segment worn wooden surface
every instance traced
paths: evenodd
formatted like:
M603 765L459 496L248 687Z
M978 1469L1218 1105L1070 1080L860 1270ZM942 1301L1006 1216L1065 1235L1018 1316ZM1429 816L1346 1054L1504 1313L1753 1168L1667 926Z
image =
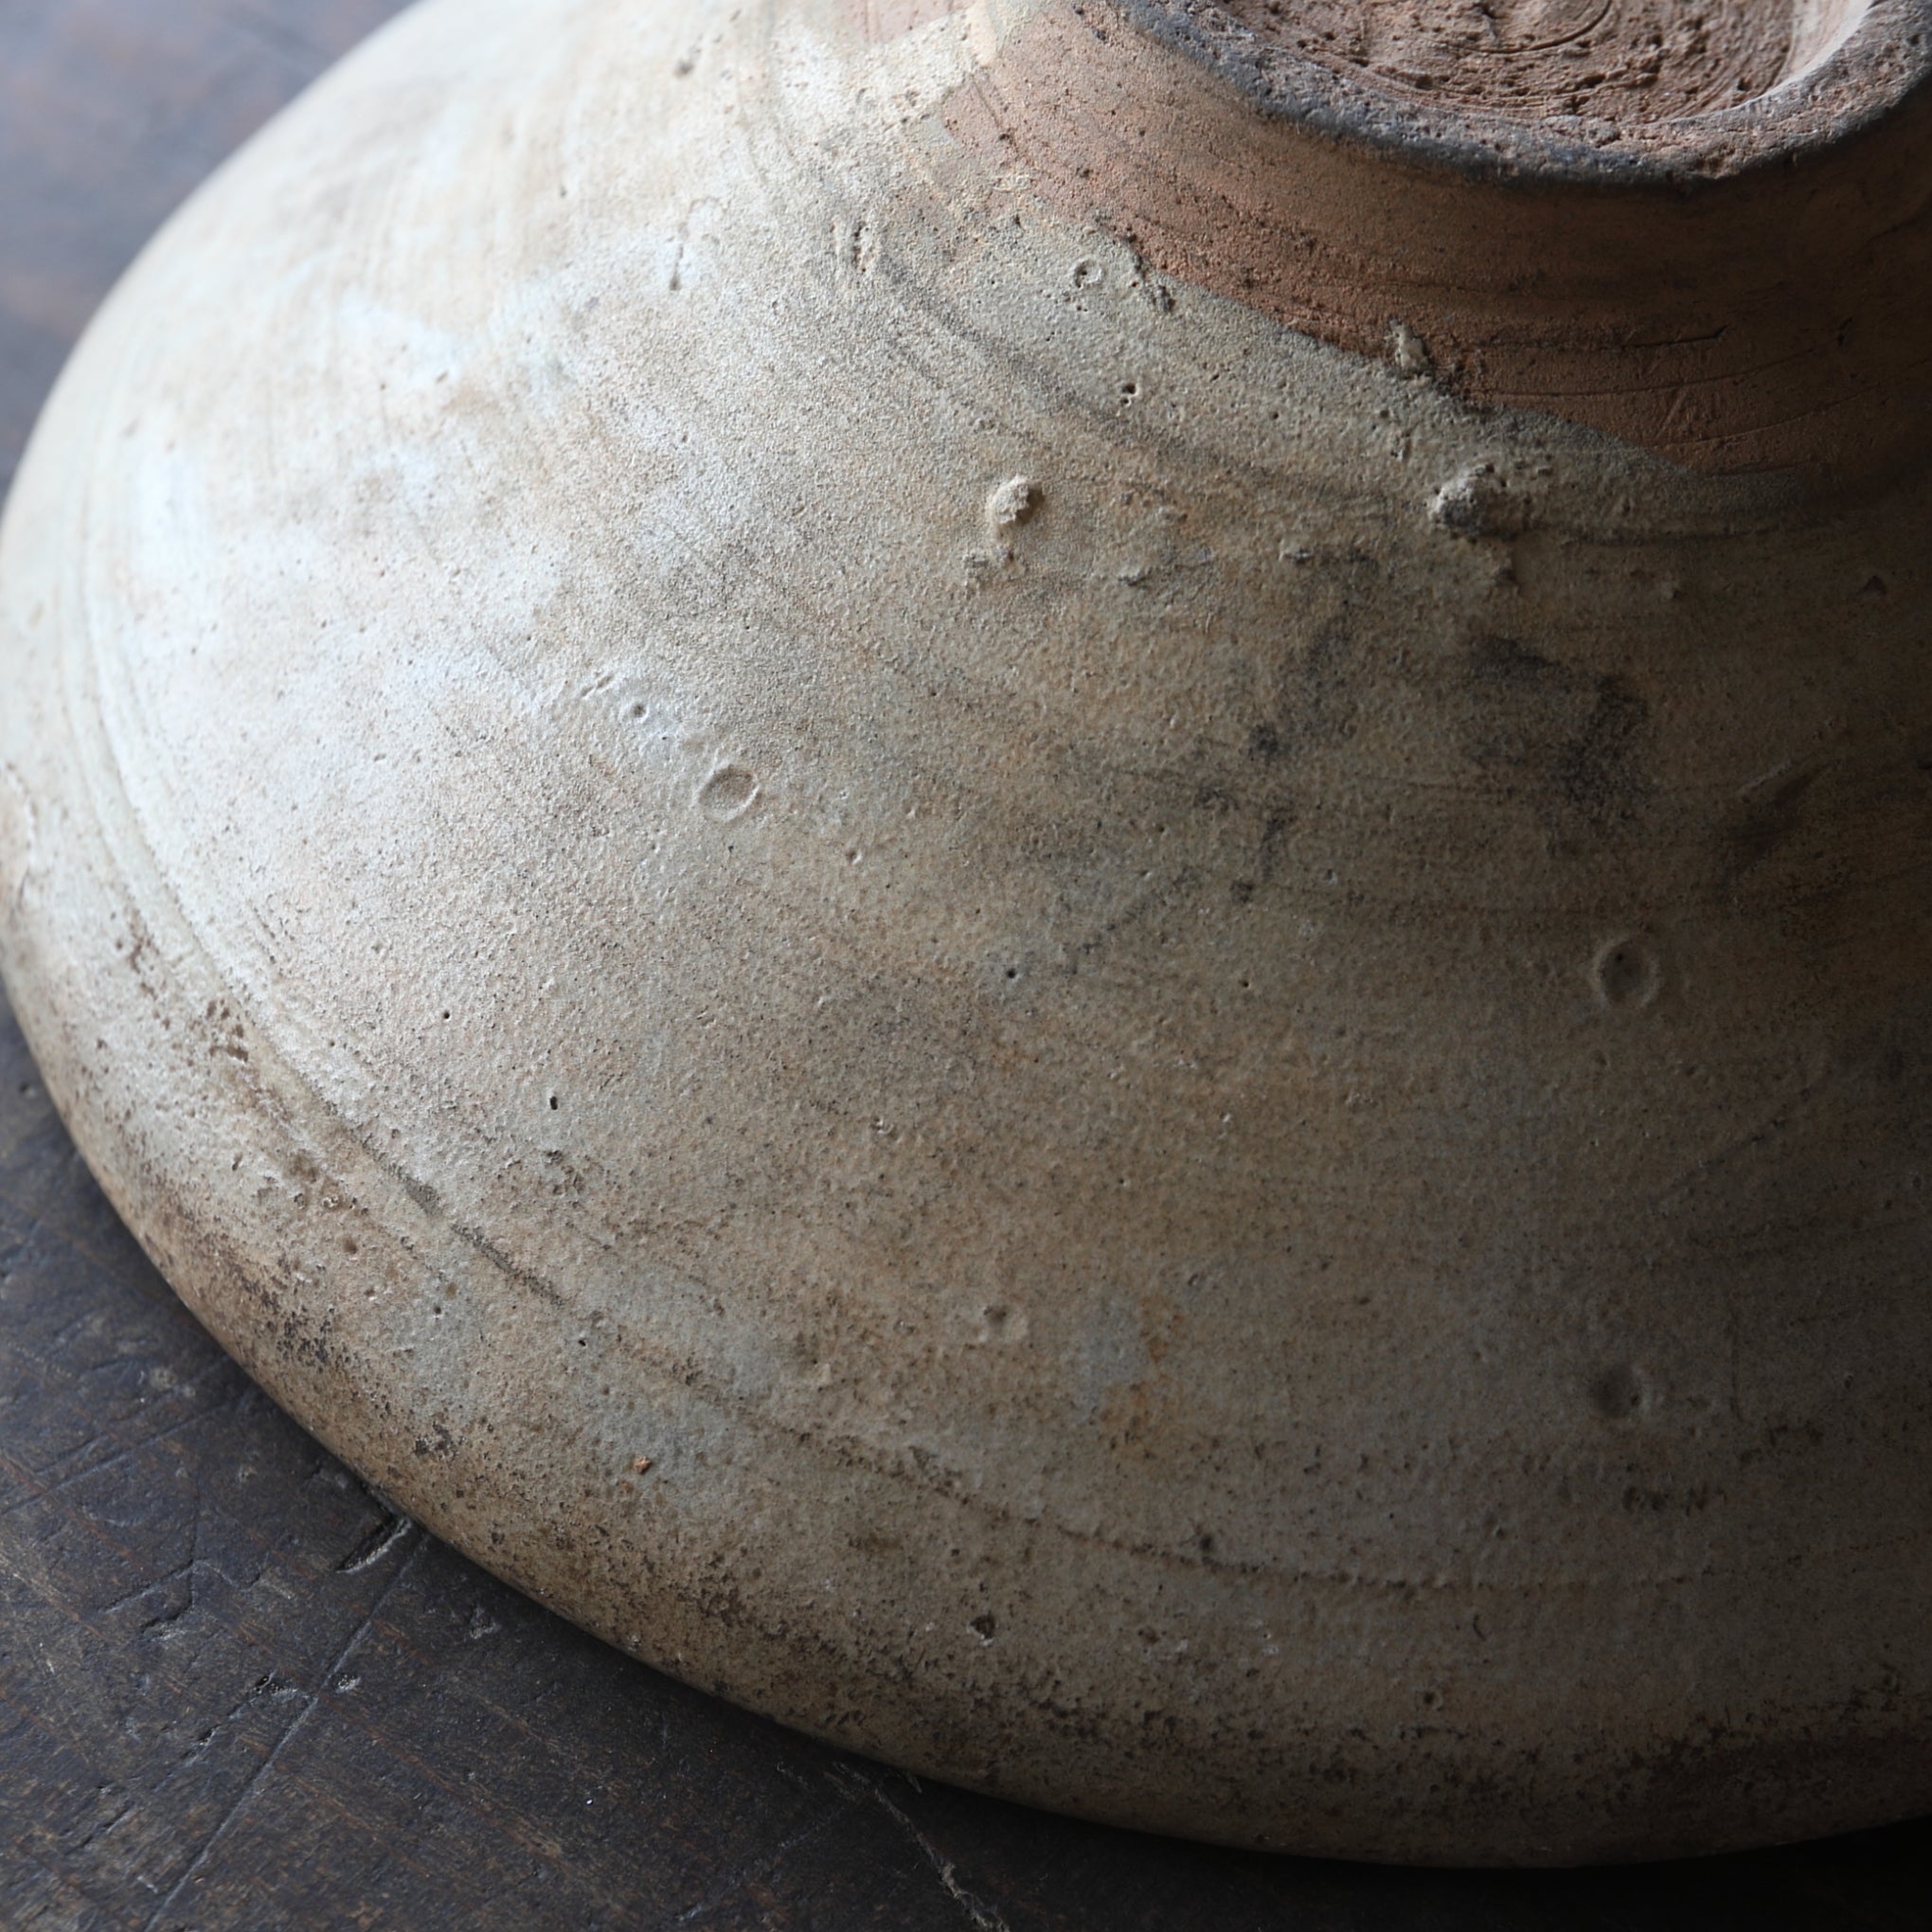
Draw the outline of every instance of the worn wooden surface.
M1932 1826L1923 1824L1758 1856L1608 1873L1510 1876L1381 1870L1225 1854L1039 1816L847 1760L655 1676L564 1626L402 1522L258 1394L197 1329L115 1221L50 1112L9 1016L0 1008L0 1928L543 1927L976 1928L976 1932L1300 1928L1919 1927L1932 1883ZM169 207L275 106L393 8L366 0L0 0L0 484L68 345L120 267Z

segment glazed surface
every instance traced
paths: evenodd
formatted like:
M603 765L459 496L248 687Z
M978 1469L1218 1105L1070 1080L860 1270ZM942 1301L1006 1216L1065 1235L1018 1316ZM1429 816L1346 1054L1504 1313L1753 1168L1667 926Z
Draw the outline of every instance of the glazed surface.
M1923 474L1832 504L1783 480L1701 476L1555 417L1471 408L1413 358L1353 356L1178 277L961 127L1043 10L998 6L868 30L850 11L444 0L382 35L194 204L107 310L42 428L0 549L0 899L9 982L63 1110L132 1225L211 1328L297 1416L435 1530L601 1634L705 1685L912 1767L1115 1820L1314 1852L1530 1862L1690 1850L1867 1822L1932 1803L1925 1171L1927 746Z

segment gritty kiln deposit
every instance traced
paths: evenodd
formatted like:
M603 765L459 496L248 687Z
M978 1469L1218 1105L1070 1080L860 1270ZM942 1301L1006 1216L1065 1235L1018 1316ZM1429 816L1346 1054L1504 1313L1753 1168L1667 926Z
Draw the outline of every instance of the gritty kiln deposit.
M1535 1863L1709 1849L1872 1822L1932 1805L1932 1329L1925 1178L1932 1156L1932 683L1927 674L1932 126L1926 0L1750 5L939 0L434 0L382 34L218 176L113 297L53 400L9 508L0 560L0 955L52 1093L116 1203L193 1309L281 1402L414 1516L549 1604L687 1679L910 1768L1114 1820L1308 1852Z

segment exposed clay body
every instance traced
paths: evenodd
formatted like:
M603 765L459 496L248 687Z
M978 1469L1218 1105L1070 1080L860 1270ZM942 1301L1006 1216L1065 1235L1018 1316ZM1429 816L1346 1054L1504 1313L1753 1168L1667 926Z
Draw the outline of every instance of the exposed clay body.
M1868 0L1224 0L1226 16L1259 38L1334 71L1357 74L1373 82L1533 122L1557 115L1598 116L1620 125L1697 116L1752 101L1814 66L1867 11Z
M1464 6L1460 0L1358 0L1354 6L1306 0L1271 9L1263 0L1117 0L1091 8L1077 0L1072 9L1103 34L1118 9L1160 39L1189 51L1254 100L1332 134L1368 140L1455 170L1588 183L1720 180L1773 159L1786 165L1887 116L1924 80L1931 58L1924 0L1590 0L1586 9L1549 0L1550 31L1538 34L1530 6Z
M1068 218L1098 221L1132 241L1151 263L1359 353L1385 353L1397 325L1421 344L1435 376L1473 402L1558 414L1708 472L1775 471L1859 478L1914 459L1932 440L1932 368L1922 318L1932 306L1932 95L1921 84L1932 54L1924 0L1875 7L1836 50L1782 89L1721 113L1623 123L1463 109L1348 81L1250 35L1211 6L1183 9L1178 0L1127 0L1127 12L1202 60L1177 60L1160 44L1117 30L1108 9L1057 0L1021 28L949 112L955 133L987 158L1020 166Z
M101 316L36 438L0 543L0 951L50 1088L115 1199L188 1301L276 1395L412 1514L590 1628L704 1685L914 1769L1133 1824L1348 1856L1529 1863L1693 1851L1868 1823L1932 1806L1932 1301L1927 1301L1932 786L1927 473L1892 391L1890 468L1838 494L1814 446L1765 474L1687 468L1565 413L1475 408L1422 311L1384 306L1361 354L1285 325L1290 254L1243 223L1303 152L1384 174L1387 152L1237 89L1201 49L1090 8L801 0L767 15L613 0L440 0L378 38L193 204ZM1870 128L1869 206L1909 205L1915 97ZM1446 224L1459 186L1512 192L1484 155L1468 172L1416 164ZM1769 421L1733 411L1713 434L1769 462ZM1126 159L1082 173L1078 142L1112 126ZM1742 248L1721 287L1777 277ZM1901 63L1897 35L1832 59Z

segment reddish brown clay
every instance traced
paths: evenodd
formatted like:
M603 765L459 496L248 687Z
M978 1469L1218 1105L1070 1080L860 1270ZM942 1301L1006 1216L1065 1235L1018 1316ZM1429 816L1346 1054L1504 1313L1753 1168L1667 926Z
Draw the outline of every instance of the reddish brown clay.
M1456 5L1220 10L1128 0L1126 15L1157 34L1133 32L1102 0L1055 0L975 77L949 114L949 126L982 153L1009 155L1071 218L1099 221L1133 242L1154 266L1262 309L1294 327L1367 354L1403 351L1473 402L1544 411L1610 433L1701 471L1879 472L1923 450L1932 424L1932 357L1923 319L1932 302L1932 105L1921 9L1847 6L1798 37L1771 7L1704 8L1695 54L1673 60L1680 27L1631 71L1656 6L1588 9L1620 29L1573 64L1566 41L1529 58L1464 55L1474 25L1508 14ZM1396 17L1404 30L1351 62L1342 17L1361 25ZM1599 81L1551 93L1553 69L1571 65Z
M1232 51L1240 40L1366 83L1368 88L1535 124L1556 119L1594 123L1604 145L1624 141L1634 130L1745 105L1811 73L1841 46L1868 12L1868 0L1715 0L1692 6L1678 0L1229 0L1218 7L1148 1L1173 21Z

